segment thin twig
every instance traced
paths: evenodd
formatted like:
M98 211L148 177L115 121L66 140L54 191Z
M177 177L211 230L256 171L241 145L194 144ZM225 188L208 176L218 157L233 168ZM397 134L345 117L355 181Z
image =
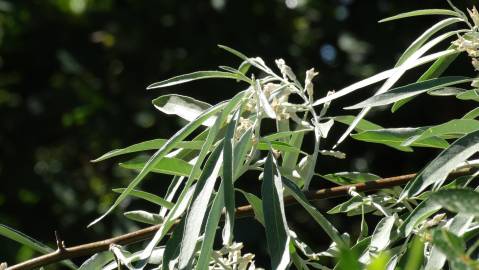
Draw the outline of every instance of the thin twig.
M54 263L67 259L71 259L109 250L110 244L127 245L149 239L157 232L161 225L159 224L119 236L99 241L66 248L59 237L57 238L60 242L59 249L54 252L37 257L9 267L5 270L28 270ZM359 192L364 192L384 189L405 184L410 180L414 178L416 174L409 174L404 175L380 179L363 183L339 186L312 191L305 192L305 196L311 201L320 200L337 197L347 196L350 189L353 188ZM236 217L239 218L251 216L254 214L251 204L236 208ZM463 175L469 173L470 168L464 168L451 174L451 176ZM285 205L291 205L296 203L293 197L289 196L284 199Z

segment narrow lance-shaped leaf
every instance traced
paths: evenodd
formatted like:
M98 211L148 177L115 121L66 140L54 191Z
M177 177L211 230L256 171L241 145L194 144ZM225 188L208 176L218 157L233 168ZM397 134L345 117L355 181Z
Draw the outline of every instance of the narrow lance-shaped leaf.
M457 50L451 49L447 50L425 56L418 59L414 62L405 66L404 65L384 71L373 76L363 80L355 83L332 94L317 100L313 103L313 106L317 106L333 100L365 87L386 79L397 73L400 70L405 68L410 69L424 64L435 60L443 56L455 54Z
M284 209L283 192L283 187L281 183L281 177L278 170L272 153L270 152L266 160L264 167L264 177L261 191L263 199L263 209L267 243L269 252L271 259L271 265L272 269L287 269L288 265L290 261L289 248L290 237Z
M180 221L174 229L172 236L168 239L163 256L163 259L162 270L167 270L174 269L173 267L169 267L171 266L169 265L174 263L173 260L177 257L179 253L180 245L183 235L184 229L185 219L181 219Z
M441 190L432 194L429 198L430 201L452 212L465 214L474 216L479 217L479 193L475 191L466 189L449 189L447 190Z
M225 198L225 189L224 187L225 181L223 180L219 188L212 205L210 210L205 228L204 238L200 250L200 254L198 260L196 264L195 269L200 270L207 270L209 266L210 259L213 248L213 245L218 225L221 215L221 211L224 206Z
M218 145L214 150L206 162L202 173L198 181L189 210L185 218L186 218L185 228L181 245L179 257L179 269L190 269L196 246L196 240L200 236L201 226L204 220L208 204L212 194L216 180L219 174L223 160L222 153L222 145Z
M183 140L190 134L195 130L207 119L218 112L223 109L226 103L222 103L213 107L205 112L195 120L191 122L185 126L175 134L153 155L145 165L145 166L139 173L132 181L125 190L116 200L112 206L101 216L88 225L88 228L102 219L117 207L128 195L144 178L160 161L163 157L171 151L176 143Z
M436 158L419 173L414 180L408 183L401 194L400 199L417 195L429 186L434 184L438 187L445 179L449 173L453 171L458 165L465 161L471 156L479 150L479 131L475 131L464 136L457 140L446 149L439 154Z
M255 215L255 217L264 227L265 225L262 200L255 195L251 193L249 193L240 189L235 189L242 193L248 202L248 203L252 208Z
M402 99L418 95L425 92L446 87L449 86L472 81L472 79L467 77L459 76L450 76L448 77L443 77L414 83L404 86L392 89L382 94L376 95L364 101L352 106L347 107L344 109L356 109L368 107L372 107L381 106L393 103Z
M131 220L135 221L152 225L155 225L160 223L164 220L163 219L160 215L141 210L137 210L133 211L129 211L124 213L124 216Z
M187 162L178 158L164 157L157 164L151 171L152 172L171 175L185 176L189 175L191 171L193 166ZM118 164L123 168L140 171L144 168L147 162L137 161L133 160Z
M233 239L233 235L235 212L235 200L234 181L235 169L234 164L233 148L234 136L236 128L240 115L240 110L238 110L228 125L226 135L223 144L223 161L224 159L222 175L223 180L222 184L224 201L224 205L226 209L225 218L225 223L223 231L223 245L230 245Z
M454 18L449 18L442 20L439 22L435 24L425 31L407 48L398 60L396 64L396 67L404 63L409 56L410 56L416 51L428 40L435 34L442 29L450 25L463 21L462 19L457 17L452 17Z
M417 81L418 82L424 81L429 79L436 78L442 75L445 71L455 60L460 53L456 51L456 53L445 55L438 58L421 76ZM395 102L391 108L391 112L395 112L401 107L414 98L413 96L408 98L404 99ZM451 45L447 50L454 49L454 45Z
M457 138L474 131L479 130L479 121L471 119L454 119L443 124L431 127L427 129L423 132L418 135L412 137L402 144L406 146L410 145L417 141L419 141L436 136L444 138Z
M157 98L152 101L153 104L157 109L166 114L172 115L176 115L188 121L192 121L202 114L207 109L211 108L211 105L205 102L200 101L190 97L181 95L173 94L167 94L169 95L164 95ZM214 117L212 117L204 122L203 121L203 125L210 126L214 123Z
M138 190L133 189L130 193L129 195L135 197L143 199L153 203L164 207L168 209L172 208L174 204L154 194L149 193L144 191ZM127 189L123 188L117 188L112 190L113 192L117 193L121 193L125 191Z
M20 232L5 225L0 224L0 235L10 239L28 247L34 250L43 254L54 252L54 250L38 241ZM78 269L70 260L68 260L61 263L71 269Z
M415 227L417 225L435 213L441 208L439 205L432 203L428 200L423 201L416 207L414 209L404 221L399 228L400 234L404 237L408 237L411 233Z
M164 139L156 139L152 140L146 141L139 143L124 148L112 150L106 153L100 157L91 162L97 162L121 155L132 153L145 151L152 150L157 150L161 148L168 140ZM179 141L174 144L174 148L178 148L193 149L197 150L202 148L204 141Z
M346 242L342 238L337 230L319 211L310 204L308 200L305 196L303 192L297 187L295 183L288 179L284 177L282 178L284 186L288 192L304 208L323 229L330 238L340 247L347 247Z
M360 258L359 261L366 264L370 262L371 258L371 252L379 252L384 250L388 247L391 242L392 238L392 232L394 224L397 218L394 214L383 218L377 225L372 235L369 250L364 253Z
M199 71L191 73L177 76L160 82L154 83L148 86L147 89L152 89L166 87L171 86L202 79L220 78L221 79L241 79L238 75L233 73L220 71Z
M97 253L95 254L85 261L83 263L78 269L81 270L93 270L102 269L103 266L113 260L114 260L114 255L112 252L108 251L104 251L104 252Z
M197 157L196 162L189 177L184 186L183 190L178 197L177 202L165 219L164 225L160 229L155 235L144 250L141 256L142 260L148 258L155 247L162 239L174 224L177 217L181 213L178 202L183 202L188 194L189 187L193 186L194 179L193 175L200 171L200 167L214 142L215 141L219 130L228 116L238 105L243 99L248 92L242 91L236 95L229 101L225 105L224 109L218 118L217 118L215 123L209 130L204 146L199 153Z
M357 140L376 143L380 143L394 148L403 151L412 151L412 147L401 145L404 143L410 138L419 134L425 129L422 128L388 128L390 129L370 130L351 135L351 137ZM439 148L443 149L449 146L448 142L444 139L437 137L433 136L415 142L410 146Z
M459 33L464 30L459 30L446 33L439 36L428 42L410 56L405 61L403 64L398 67L396 72L392 76L388 78L375 94L376 95L382 94L389 90L402 76L406 71L421 62L420 57L429 50L441 42L454 35ZM353 122L338 140L333 148L334 148L347 138L347 137L354 129L361 119L365 117L368 112L370 111L371 107L364 107ZM441 55L437 57L444 56Z
M431 15L442 15L460 17L458 13L454 11L446 9L424 9L420 10L417 10L403 13L383 19L379 21L381 23L400 19L418 16Z

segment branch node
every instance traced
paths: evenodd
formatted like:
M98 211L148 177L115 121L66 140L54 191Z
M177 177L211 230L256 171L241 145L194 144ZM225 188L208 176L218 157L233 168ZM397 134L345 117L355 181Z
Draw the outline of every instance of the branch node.
M57 246L57 250L61 253L67 250L66 249L64 242L61 238L59 232L55 230L54 232Z

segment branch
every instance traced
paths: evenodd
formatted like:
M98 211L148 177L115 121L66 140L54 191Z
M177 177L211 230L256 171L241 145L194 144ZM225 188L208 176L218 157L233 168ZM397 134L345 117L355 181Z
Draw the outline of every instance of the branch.
M96 253L109 250L110 244L127 245L149 239L156 233L162 224L158 224L116 237L71 247L65 247L62 243L55 252L49 253L6 268L6 270L27 270L36 268L67 259L71 259ZM357 192L364 192L384 189L405 184L416 176L416 174L408 174L399 176L384 178L373 181L349 185L345 185L305 192L305 196L311 201L326 199L337 197L347 196L350 189L354 187ZM254 215L252 205L245 205L236 208L236 218L242 218ZM472 168L467 167L456 171L449 175L456 176L468 174ZM293 197L289 196L284 199L285 205L291 205L296 203Z

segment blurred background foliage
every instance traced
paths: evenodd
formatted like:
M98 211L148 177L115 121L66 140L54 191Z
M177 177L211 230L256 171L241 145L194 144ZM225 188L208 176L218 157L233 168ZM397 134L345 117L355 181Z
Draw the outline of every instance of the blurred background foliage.
M219 65L238 65L238 60L217 48L216 44L225 44L252 56L261 56L272 65L274 59L283 57L302 79L307 68L314 67L320 72L315 84L317 97L393 66L399 55L419 34L436 22L437 18L425 17L384 24L376 23L379 19L402 12L422 8L448 8L446 1L354 0L241 0L180 1L86 0L51 0L11 1L1 0L0 9L0 222L20 230L44 242L53 244L53 230L59 230L68 246L108 237L136 229L136 225L123 219L119 211L91 229L86 229L86 225L106 209L115 197L110 188L126 186L133 173L118 168L113 160L94 165L89 161L109 150L153 138L167 138L185 123L175 118L162 115L151 106L151 99L161 94L157 91L145 91L147 85L171 76L198 70L214 69ZM400 153L382 146L349 140L339 148L348 154L348 159L342 161L326 159L316 166L319 173L328 173L349 170L370 171L385 177L417 171L438 151L420 149L413 153ZM368 119L387 127L434 124L451 117L458 117L469 110L451 98L419 98L393 115L386 108L372 113ZM199 82L166 90L191 96L212 103L231 97L242 85L215 80ZM264 254L261 229L253 220L244 219L236 226L239 240L252 241L260 260ZM34 252L8 240L0 239L0 261L16 262L30 258ZM320 246L322 237L301 212L290 211L298 230L310 235L310 241ZM333 105L333 113L341 112L342 107L362 99L375 90L370 88ZM143 187L151 191L164 189L166 179L157 178L148 180ZM468 75L472 69L466 58L449 73ZM471 7L475 0L453 1L461 8ZM336 225L351 224L351 220L334 216ZM128 201L122 208L149 207ZM339 126L334 129L332 138L336 138L345 127ZM417 78L418 70L409 73L405 80ZM318 207L328 209L333 203L319 202ZM314 182L313 188L324 186L324 180ZM242 225L248 226L248 231L240 229Z

